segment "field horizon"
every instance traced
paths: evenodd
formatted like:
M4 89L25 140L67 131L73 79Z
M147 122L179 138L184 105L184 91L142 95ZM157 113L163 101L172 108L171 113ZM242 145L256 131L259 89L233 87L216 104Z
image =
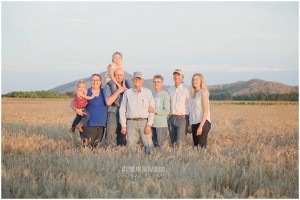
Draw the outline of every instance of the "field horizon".
M78 133L73 138L69 135L68 131L75 114L69 107L71 99L22 99L2 98L2 143L2 154L1 167L2 185L1 190L2 198L299 198L298 143L299 133L298 102L247 102L211 101L211 113L212 127L208 137L207 149L200 149L193 148L191 134L187 135L187 145L174 149L165 144L161 151L155 151L149 156L144 154L142 148L137 148L136 152L131 152L125 147L107 148L100 148L93 152L81 148Z

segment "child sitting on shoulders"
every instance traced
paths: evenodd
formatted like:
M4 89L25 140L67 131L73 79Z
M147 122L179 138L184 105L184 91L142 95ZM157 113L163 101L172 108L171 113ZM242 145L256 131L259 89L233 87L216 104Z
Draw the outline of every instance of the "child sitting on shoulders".
M122 68L123 70L123 64L121 63L122 59L122 54L119 52L115 52L112 57L112 64L109 64L109 65L105 74L105 81L108 86L109 84L112 94L116 92L119 87L124 87L125 89L130 88L129 82L125 79L124 80L123 85L120 85L116 80L114 76L114 71L119 68ZM120 102L118 97L113 104L114 105L119 107L120 106Z

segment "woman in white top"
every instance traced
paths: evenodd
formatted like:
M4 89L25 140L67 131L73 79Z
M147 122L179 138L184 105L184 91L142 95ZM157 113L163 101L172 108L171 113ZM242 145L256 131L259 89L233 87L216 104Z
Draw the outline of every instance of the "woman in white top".
M209 94L206 88L204 80L203 75L199 73L193 74L192 81L191 94L188 105L189 107L190 114L189 116L190 124L188 128L188 132L192 132L193 136L194 147L195 146L200 146L205 148L206 146L208 133L211 127L210 113L209 100Z

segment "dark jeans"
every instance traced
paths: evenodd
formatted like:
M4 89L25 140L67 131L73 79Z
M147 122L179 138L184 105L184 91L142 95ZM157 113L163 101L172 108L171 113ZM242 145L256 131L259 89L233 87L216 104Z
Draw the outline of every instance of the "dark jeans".
M192 126L192 130L194 146L198 146L206 148L208 133L209 132L211 127L211 123L207 120L206 120L203 127L202 132L203 133L199 136L196 135L198 127L199 127L200 123L196 124L193 124Z
M162 146L167 139L167 135L168 129L167 127L153 127L151 128L152 130L152 140L155 148L156 147L162 147Z
M111 80L106 84L109 85L111 92L111 94L113 94L117 91L118 87L117 86L113 80ZM130 84L128 80L125 79L125 84L127 88L130 88ZM121 102L121 98L119 97L122 95L119 95L115 101L118 101L119 103Z
M125 146L127 142L126 137L126 135L123 135L121 132L121 125L119 122L119 115L118 111L117 114L113 112L109 112L108 115L107 120L107 124L105 138L105 145L107 146L116 144L115 143L116 138L117 140L117 145Z
M82 128L84 130L81 134L80 132L80 136L82 140L82 146L85 147L89 147L92 149L98 147L103 137L104 132L105 128L106 127L98 126L90 126Z
M173 118L171 115L168 120L169 133L170 135L171 142L172 146L173 144L182 142L185 143L186 141L186 132L188 124L188 118Z
M80 122L84 124L90 119L90 115L89 114L85 108L83 108L83 112L85 113L87 113L82 116L76 114L75 120L74 118L72 125L72 128L75 128L78 123Z

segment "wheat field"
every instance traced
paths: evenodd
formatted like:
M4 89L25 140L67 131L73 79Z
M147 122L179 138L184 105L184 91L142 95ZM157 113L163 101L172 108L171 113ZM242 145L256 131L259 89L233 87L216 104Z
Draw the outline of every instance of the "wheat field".
M1 168L2 182L1 192L2 198L295 198L299 198L298 143L299 127L298 116L298 104L252 105L229 104L220 102L211 102L211 111L212 127L210 132L206 149L199 150L192 147L192 136L188 134L188 146L173 149L166 144L161 151L156 151L149 155L145 155L139 147L136 152L129 151L126 147L105 149L101 148L93 152L86 149L81 149L78 134L73 137L69 135L68 130L74 117L74 112L69 107L70 99L12 99L2 98L2 120L1 124L2 138Z

